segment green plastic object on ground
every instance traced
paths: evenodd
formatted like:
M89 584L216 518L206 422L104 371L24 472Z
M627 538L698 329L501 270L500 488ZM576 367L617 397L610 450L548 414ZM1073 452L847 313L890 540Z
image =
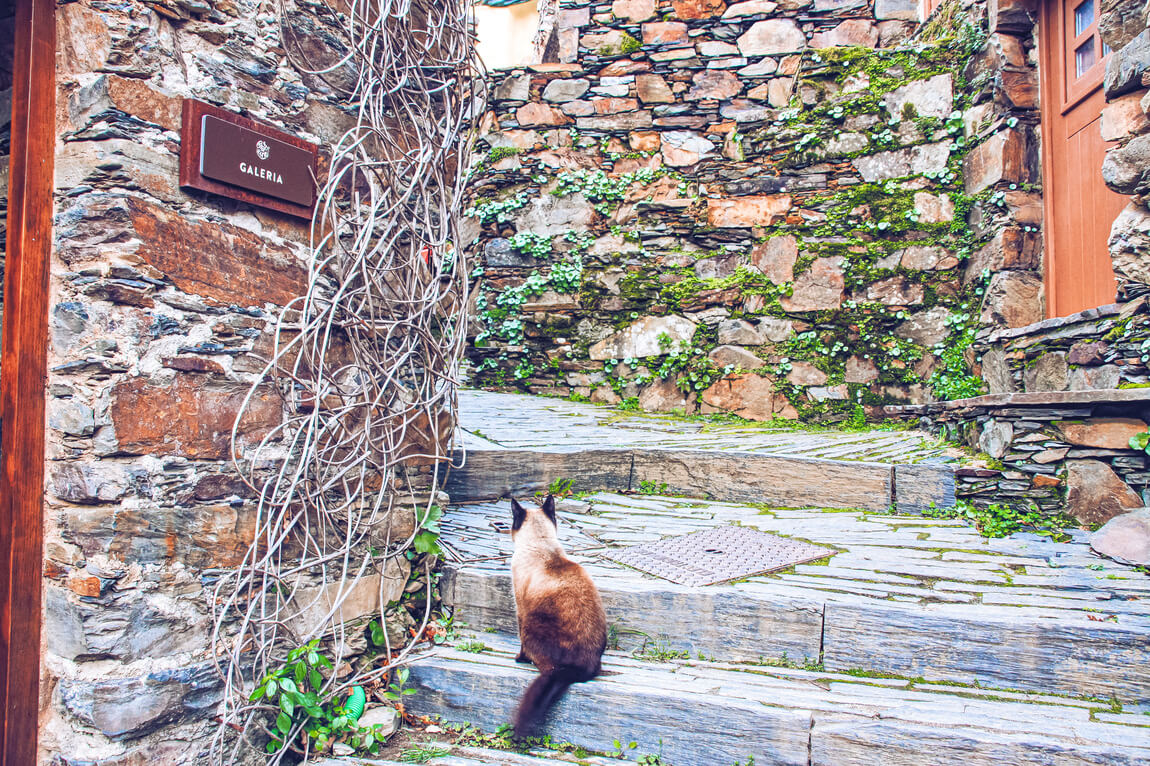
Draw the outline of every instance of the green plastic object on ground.
M366 696L362 686L357 686L352 689L351 694L345 704L344 709L348 717L356 722L362 716L366 701Z

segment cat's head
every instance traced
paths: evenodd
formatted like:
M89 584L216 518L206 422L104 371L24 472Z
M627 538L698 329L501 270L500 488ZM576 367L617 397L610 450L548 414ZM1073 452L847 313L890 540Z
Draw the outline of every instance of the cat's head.
M557 521L554 497L549 494L538 508L534 507L526 508L515 499L511 499L512 515L512 528L511 532L513 541L522 536L526 536L534 538L555 539L557 531Z

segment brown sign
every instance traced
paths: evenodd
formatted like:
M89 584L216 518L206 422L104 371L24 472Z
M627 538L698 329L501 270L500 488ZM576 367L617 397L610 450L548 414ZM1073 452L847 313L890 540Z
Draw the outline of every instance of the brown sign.
M267 126L202 102L186 99L184 103L180 186L199 189L304 218L310 218L316 195L316 172L318 149L315 145Z

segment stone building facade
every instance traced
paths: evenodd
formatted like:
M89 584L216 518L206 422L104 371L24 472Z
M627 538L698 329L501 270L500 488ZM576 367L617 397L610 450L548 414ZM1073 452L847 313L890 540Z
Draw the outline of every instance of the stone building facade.
M106 3L82 0L57 4L57 106L56 211L52 262L45 525L40 760L46 764L203 764L214 729L222 685L210 644L214 587L222 571L237 564L251 541L257 504L231 462L231 431L243 401L272 353L274 324L280 308L307 291L310 222L178 186L182 98L197 98L330 148L355 121L341 92L356 81L349 67L340 65L339 20L322 4L290 3L282 24L269 5L245 0ZM238 462L248 468L249 449L280 423L284 406L279 390L258 389L238 426Z
M1032 14L1019 7L951 2L922 25L917 2L761 2L621 0L608 4L568 0L560 4L557 62L501 73L495 85L473 192L481 272L476 292L474 368L478 382L612 402L633 399L646 410L724 411L755 419L803 417L830 420L880 414L882 404L978 394L970 345L979 327L1021 327L1043 318L1037 68Z

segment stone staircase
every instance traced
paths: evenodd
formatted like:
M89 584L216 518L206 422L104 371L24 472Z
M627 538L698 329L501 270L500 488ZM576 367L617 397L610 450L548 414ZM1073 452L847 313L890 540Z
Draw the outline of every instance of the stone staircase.
M1082 534L1063 544L1030 533L988 541L962 522L924 517L915 510L953 501L953 473L940 446L913 434L877 434L885 460L859 435L773 433L752 428L684 433L698 421L641 420L609 410L520 397L499 407L517 422L477 423L464 407L464 427L475 429L466 466L452 475L449 492L462 503L445 515L443 538L448 561L442 588L459 638L418 658L412 666L412 711L493 731L508 720L535 670L512 661L518 648L508 562L510 509L500 493L532 494L558 478L573 478L581 496L559 504L561 538L568 552L588 568L602 592L613 639L600 679L573 687L548 719L547 733L592 751L612 752L616 741L638 744L623 757L657 756L672 766L903 764L1150 764L1150 577L1092 554ZM801 539L838 551L829 558L716 586L686 587L632 570L603 556L614 549L731 524ZM456 754L434 764L519 763L499 754Z

